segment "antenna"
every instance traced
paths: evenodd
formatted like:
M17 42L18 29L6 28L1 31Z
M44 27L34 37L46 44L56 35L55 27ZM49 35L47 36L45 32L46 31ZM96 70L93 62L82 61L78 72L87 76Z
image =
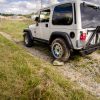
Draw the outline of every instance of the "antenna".
M47 4L48 5L54 4L58 3L58 0L45 0L45 2L42 0L35 0L36 6L36 10L38 10L44 7L44 2L46 7Z
M98 0L98 4L100 4L100 1Z
M35 0L36 8L34 9L38 10L42 8L42 0Z
M40 3L42 9L42 0L40 0Z

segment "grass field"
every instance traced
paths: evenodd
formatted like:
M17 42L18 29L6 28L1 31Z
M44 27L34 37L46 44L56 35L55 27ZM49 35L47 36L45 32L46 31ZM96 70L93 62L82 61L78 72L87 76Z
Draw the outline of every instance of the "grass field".
M97 98L79 87L76 83L71 82L69 79L66 79L56 70L57 69L47 62L47 63L43 60L31 55L25 50L13 43L12 43L5 38L0 35L0 79L0 100L97 100ZM13 38L18 39L22 41L22 32L24 28L28 27L32 22L31 20L22 21L14 20L16 21L5 20L1 20L0 25L0 31L5 32L11 35ZM83 61L83 58L79 59L79 57L77 57L73 59L75 62L70 61L71 63L75 63L74 65L78 64L77 65L76 68L77 70L85 66L83 62L81 67L79 62ZM97 52L100 53L100 51ZM90 64L92 64L91 61Z
M0 34L0 48L1 46L0 53L0 100L40 100L96 100L96 98L83 90L79 89L75 89L75 83L71 83L68 79L66 79L62 76L52 67L47 63L37 58L30 55L24 50L7 40L3 37Z

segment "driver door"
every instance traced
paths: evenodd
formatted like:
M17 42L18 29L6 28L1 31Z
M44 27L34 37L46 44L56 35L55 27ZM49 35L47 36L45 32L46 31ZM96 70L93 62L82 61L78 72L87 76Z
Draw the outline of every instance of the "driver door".
M50 27L49 23L50 17L50 9L48 9L46 10L40 11L40 15L38 25L37 23L36 33L36 37L40 39L47 40L48 40L50 36L49 37L50 31Z

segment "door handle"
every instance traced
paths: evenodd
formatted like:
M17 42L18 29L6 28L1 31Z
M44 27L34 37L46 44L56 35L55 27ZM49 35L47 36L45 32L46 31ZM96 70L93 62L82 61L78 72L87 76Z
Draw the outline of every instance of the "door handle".
M48 24L45 24L45 27L48 27Z

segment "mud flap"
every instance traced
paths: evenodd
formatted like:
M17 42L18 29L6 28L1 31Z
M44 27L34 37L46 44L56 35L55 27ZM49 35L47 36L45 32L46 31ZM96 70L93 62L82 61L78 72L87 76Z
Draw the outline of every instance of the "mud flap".
M100 26L97 26L96 30L94 32L85 46L80 52L83 56L86 55L90 54L95 51L98 50L100 50ZM91 43L94 38L95 38L95 44L91 44Z

